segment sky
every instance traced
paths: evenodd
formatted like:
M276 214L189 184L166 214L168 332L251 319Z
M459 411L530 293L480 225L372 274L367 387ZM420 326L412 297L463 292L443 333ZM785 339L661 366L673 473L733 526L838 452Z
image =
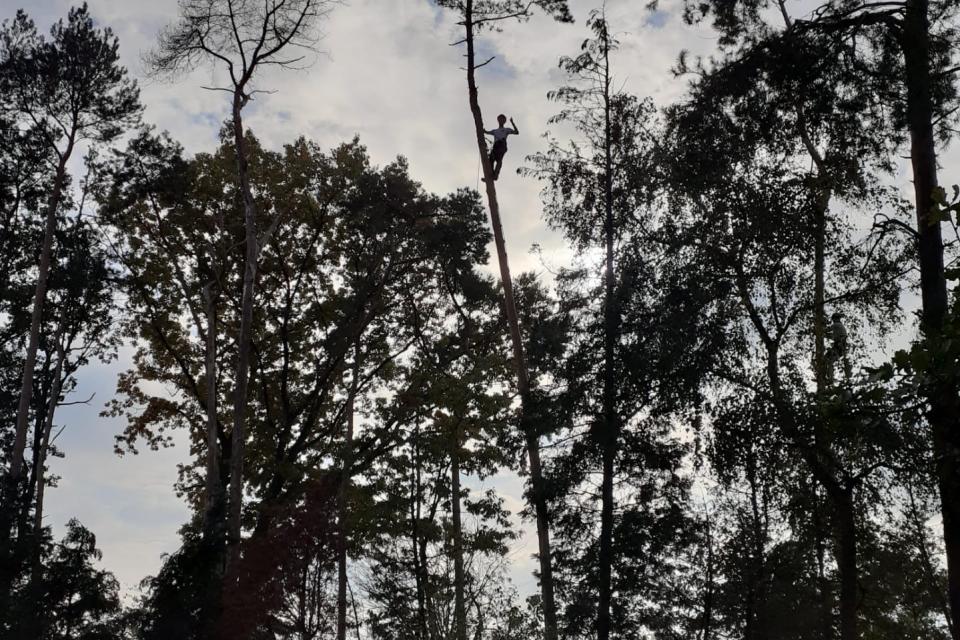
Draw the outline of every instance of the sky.
M449 45L460 37L451 15L428 0L350 0L335 8L323 25L322 52L308 70L284 72L273 69L261 77L257 87L273 92L259 95L248 108L246 123L268 148L278 148L302 135L325 147L333 147L357 135L368 148L374 163L382 166L401 154L409 160L411 175L428 190L440 193L478 185L479 168L460 49ZM113 452L114 437L124 425L98 415L114 391L117 375L129 366L130 349L124 349L115 362L94 365L81 372L75 400L95 396L89 404L67 407L58 413L58 423L67 426L57 443L67 456L52 461L52 471L62 480L47 496L47 518L59 538L67 521L75 516L96 534L103 556L102 565L115 573L128 598L143 578L156 572L164 555L178 548L178 529L189 518L185 505L172 491L178 465L188 454L186 445L118 457ZM586 34L585 18L602 0L571 0L576 25L559 25L539 15L526 24L508 25L502 33L485 34L482 48L497 58L479 72L481 103L491 129L496 113L513 116L522 134L511 139L506 168L497 185L513 273L529 269L546 275L572 258L559 235L547 228L541 216L540 186L534 179L517 176L513 171L528 155L544 149L548 118L558 110L545 96L565 80L556 63L561 55L576 54ZM218 130L230 111L226 95L201 89L218 78L209 71L198 71L171 84L146 78L141 56L152 47L160 28L177 17L177 0L88 0L93 17L119 36L122 61L141 85L146 121L168 132L191 152L210 151L216 147ZM682 50L708 55L715 50L716 36L706 27L687 27L678 15L678 0L662 0L659 12L645 10L646 0L607 0L608 19L623 45L614 59L615 77L625 90L665 106L683 95L687 83L670 72ZM68 12L70 0L0 0L0 19L9 18L22 6L43 30ZM511 574L522 593L531 591L535 540L527 534L515 545ZM516 477L500 477L493 481L515 513L521 506L521 484ZM791 3L801 15L809 1Z

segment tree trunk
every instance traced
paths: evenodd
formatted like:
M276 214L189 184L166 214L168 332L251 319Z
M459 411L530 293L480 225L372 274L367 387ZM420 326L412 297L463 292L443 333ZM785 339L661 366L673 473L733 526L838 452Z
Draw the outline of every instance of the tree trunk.
M820 629L822 640L830 640L834 637L832 591L829 578L826 573L826 541L829 533L820 513L821 501L818 493L814 490L813 524L815 539L815 548L817 568L817 583L819 603Z
M833 498L836 522L837 549L836 553L838 570L840 578L839 611L840 640L855 640L858 636L857 626L858 594L857 528L855 514L854 492L852 487L846 487L842 493Z
M45 224L31 317L31 323L22 375L21 386L10 465L0 488L0 611L6 611L15 568L10 543L14 519L18 511L19 498L18 493L23 470L23 457L25 449L33 387L33 378L44 304L46 297L52 250L56 228L56 215L60 205L66 177L66 165L72 153L74 143L71 135L66 150L60 156L56 171L53 187L47 202Z
M833 192L827 185L828 176L824 175L824 161L804 131L804 138L813 159L819 170L815 197L814 218L815 249L814 264L815 270L813 316L814 348L814 368L818 407L817 419L814 424L814 447L818 451L831 446L828 435L824 431L824 417L818 405L829 390L831 376L827 370L826 348L825 257L827 211ZM832 591L824 570L824 559L827 533L819 514L813 513L818 559L818 585L820 601L821 630L825 640L832 638L834 633L833 620ZM826 486L827 502L833 506L835 513L839 513L843 506L837 504L836 495ZM852 617L847 620L846 634L852 633L851 638L857 637L855 607ZM838 571L844 584L851 565L838 563ZM834 535L837 539L837 549L841 548L838 524L834 528ZM814 490L814 511L821 506ZM841 609L845 607L843 587L840 589ZM856 573L855 546L852 560L852 570ZM854 581L854 608L856 601L856 582ZM844 637L843 624L840 637Z
M746 632L744 637L748 640L764 640L767 635L766 622L760 619L765 607L765 589L763 583L763 576L766 563L765 555L766 539L766 532L762 521L757 480L757 464L755 452L751 449L747 452L746 469L746 476L750 489L751 525L752 551L750 581L747 596L747 618L745 626Z
M705 587L702 630L701 640L711 640L713 627L714 586L715 576L713 542L711 524L709 512L707 512L705 523L706 545L706 566Z
M212 637L222 614L222 589L225 572L224 541L225 494L223 490L220 454L218 404L218 376L216 355L218 323L216 307L217 303L216 282L212 281L203 288L206 320L205 361L207 427L206 436L205 500L202 527L202 538L210 565L205 602L201 608L200 623L202 637Z
M953 618L944 594L940 586L936 573L935 563L931 557L927 543L927 535L926 526L917 505L912 484L908 483L906 487L909 500L909 507L908 516L914 532L916 549L920 557L923 569L926 586L930 597L938 603L951 637L954 633L954 627Z
M348 585L347 564L348 532L346 521L348 509L347 496L350 484L350 469L352 465L352 452L355 420L354 411L356 396L358 392L358 381L360 370L360 347L358 338L354 346L354 363L352 369L351 384L347 403L343 453L341 457L342 473L338 490L338 509L337 554L338 576L337 617L336 640L346 640L347 629Z
M31 324L22 378L16 423L16 431L9 475L14 481L19 480L22 472L23 453L25 449L30 406L32 397L33 377L44 305L46 297L53 242L56 229L56 214L62 198L62 193L66 177L66 165L72 152L73 143L71 139L66 151L61 156L57 168L52 192L48 200L44 232L31 318Z
M944 270L943 247L940 222L929 218L934 208L933 194L938 185L934 127L934 106L932 91L929 10L929 0L907 0L903 24L902 47L905 64L905 83L907 91L907 114L911 143L911 156L915 194L922 301L922 331L930 349L936 349L948 309L948 299ZM956 618L960 609L960 423L960 405L954 380L947 379L930 390L928 399L930 406L928 417L932 430L938 485L940 494L948 581L948 599L952 616ZM960 640L960 630L955 625L952 638Z
M619 421L616 409L616 345L619 340L619 311L616 297L614 263L614 229L612 191L611 106L609 60L609 46L604 25L603 35L604 73L603 97L604 101L604 172L603 179L604 201L605 274L604 279L604 352L602 410L602 432L600 440L602 447L601 519L598 562L599 583L597 625L598 640L609 640L612 624L611 618L614 517L614 499L613 490L616 456L619 438Z
M62 379L65 357L65 351L62 343L63 335L63 324L62 321L55 338L58 359L53 374L48 406L43 426L37 460L37 471L35 509L33 529L34 539L31 575L31 582L35 584L39 578L40 566L42 554L42 539L41 535L43 515L45 484L44 467L49 447L54 418L62 387Z
M205 344L205 371L207 390L207 433L206 472L204 527L205 534L210 535L214 529L219 529L214 523L222 513L221 503L223 498L222 493L219 448L218 423L217 364L216 358L217 330L216 296L214 293L215 283L211 282L204 287L203 291L207 320L207 332Z
M433 603L427 554L427 538L420 535L420 524L423 519L422 506L423 485L422 478L422 462L420 444L420 425L418 420L414 428L414 466L412 479L413 483L412 497L413 503L412 507L413 512L411 534L414 567L417 592L419 621L422 640L437 640L441 637L436 620L436 610ZM435 508L431 508L429 517L431 521L435 515Z
M42 536L45 484L44 467L50 442L55 413L60 398L65 357L65 350L62 343L64 328L64 323L60 321L55 339L58 360L54 370L47 409L41 431L36 461L36 492L33 525L33 542L31 549L30 590L32 602L30 628L35 637L42 637L44 617L41 605L42 591Z
M541 594L544 618L544 640L558 640L549 527L549 514L540 457L539 434L539 421L534 419L534 409L530 390L529 377L517 315L508 258L499 212L496 189L484 135L482 114L478 98L478 90L475 77L476 61L474 42L473 0L465 0L464 12L465 39L467 48L467 73L469 102L474 121L477 142L484 178L504 295L504 306L508 322L521 402L522 421L530 467L531 483L531 496L534 506L537 528Z
M459 423L454 432L453 445L451 451L451 504L453 531L454 576L455 598L455 633L454 640L467 640L467 630L465 592L465 575L463 553L463 538L461 512L460 485L460 430Z
M239 183L243 200L246 254L244 272L236 380L235 385L229 492L228 539L229 548L226 573L228 577L235 572L240 555L242 502L243 498L243 476L246 434L245 425L249 371L250 345L252 333L255 284L259 251L256 227L256 210L249 179L249 168L241 112L246 100L239 90L234 94L233 111L233 130Z

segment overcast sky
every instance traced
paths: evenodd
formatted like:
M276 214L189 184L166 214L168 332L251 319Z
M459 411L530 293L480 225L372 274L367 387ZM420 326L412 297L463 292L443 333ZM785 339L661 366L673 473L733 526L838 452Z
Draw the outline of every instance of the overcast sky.
M323 55L307 71L265 73L258 86L276 93L256 97L245 120L267 147L277 148L301 135L329 148L358 135L378 165L402 155L408 158L412 175L428 190L442 193L478 183L478 163L459 48L448 46L461 36L449 13L436 8L429 0L352 0L337 8L324 25ZM187 455L186 446L119 458L112 453L113 439L123 424L97 416L130 358L127 352L115 363L90 367L81 374L77 398L97 394L89 406L69 407L57 415L67 428L58 443L67 457L51 461L53 472L63 479L47 496L47 514L58 538L67 519L77 517L96 534L104 554L103 565L115 573L127 593L159 567L162 554L178 547L177 528L188 519L186 507L172 492L177 463ZM485 34L482 47L497 59L480 72L480 98L489 126L500 111L514 118L523 135L513 139L498 189L513 270L545 270L566 262L570 257L559 237L547 229L540 216L539 184L512 172L524 157L543 148L547 120L556 110L545 94L564 80L556 64L560 55L576 53L586 34L584 19L602 0L570 0L577 24L559 25L539 16L524 25L509 25L502 34ZM173 135L191 152L212 150L229 107L226 96L199 88L212 80L209 72L199 72L172 85L145 80L140 55L152 46L161 27L176 18L177 0L89 0L92 16L118 34L123 62L141 84L146 120ZM717 40L708 29L686 27L677 13L678 0L665 0L656 14L645 10L646 0L608 0L608 19L624 45L614 60L616 79L630 92L665 104L684 94L685 82L669 73L681 50L710 54ZM0 0L0 19L10 17L23 6L43 30L68 11L70 0ZM524 592L530 591L534 540L525 537L515 548L513 577ZM506 477L496 483L515 512L520 506L520 484ZM542 258L529 251L535 242L543 247ZM807 2L792 3L801 14Z

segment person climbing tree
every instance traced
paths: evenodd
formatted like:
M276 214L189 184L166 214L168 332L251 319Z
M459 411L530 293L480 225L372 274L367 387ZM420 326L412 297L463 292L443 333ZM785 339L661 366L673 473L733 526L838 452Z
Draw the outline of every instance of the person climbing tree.
M466 44L466 67L468 104L474 121L476 139L482 167L503 292L504 309L509 330L521 407L521 425L525 436L531 488L529 495L536 516L544 640L556 640L558 636L551 553L549 511L540 457L539 426L536 422L528 370L513 291L513 285L495 186L496 177L486 152L486 141L476 76L476 71L492 61L478 62L475 41L477 31L506 20L524 20L530 17L532 8L536 6L559 22L573 22L566 0L536 0L526 3L521 0L485 0L474 5L474 0L433 0L437 5L456 12L464 29L464 38L455 44Z
M483 132L494 138L494 143L489 155L489 160L493 170L494 180L498 180L500 172L502 168L503 158L508 149L507 142L508 135L518 135L519 131L514 121L510 118L511 129L506 127L507 117L502 114L497 117L499 128Z
M849 381L852 374L851 365L848 356L848 336L847 331L842 322L841 314L835 313L831 316L832 323L827 329L827 336L831 341L831 347L826 351L827 369L827 375L828 379L832 384L836 366L838 362L842 363L843 370L845 379Z

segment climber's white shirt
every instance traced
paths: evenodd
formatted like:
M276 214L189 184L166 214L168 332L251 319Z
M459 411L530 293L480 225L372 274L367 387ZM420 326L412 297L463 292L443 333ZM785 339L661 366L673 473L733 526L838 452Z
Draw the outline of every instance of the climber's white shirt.
M485 132L494 137L494 142L505 141L508 136L515 133L513 129L505 127L502 127Z

